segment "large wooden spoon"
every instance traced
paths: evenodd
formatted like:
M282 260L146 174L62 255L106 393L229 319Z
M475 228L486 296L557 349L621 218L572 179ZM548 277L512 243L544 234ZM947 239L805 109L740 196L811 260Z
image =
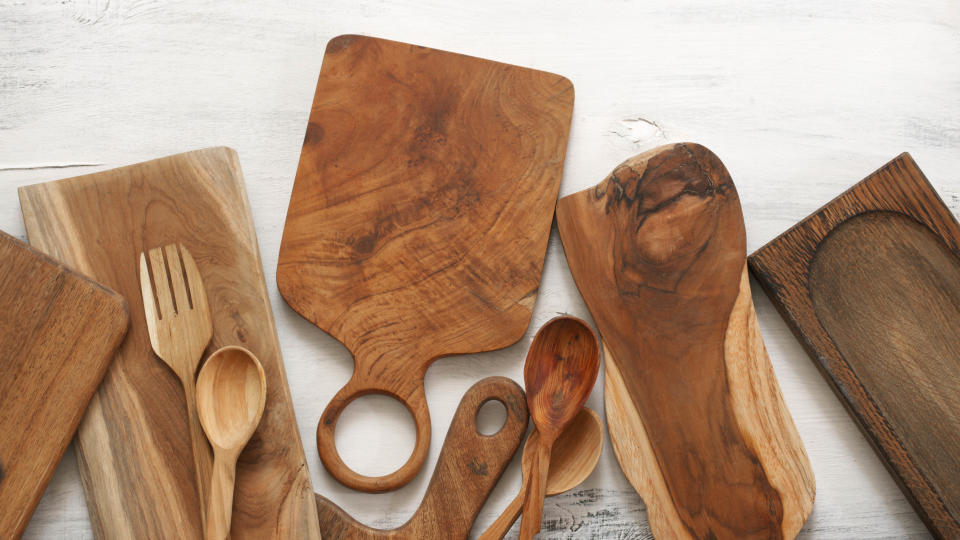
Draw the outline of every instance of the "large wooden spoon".
M588 408L583 408L577 416L562 433L555 443L552 452L545 494L551 496L566 492L581 484L594 470L601 454L603 443L603 424L597 413ZM522 470L523 484L518 494L497 519L479 538L479 540L501 540L520 516L528 488L529 473L538 446L539 434L535 429L528 438L523 452L521 466Z
M257 358L247 349L236 346L227 346L216 351L207 360L200 372L197 382L197 405L200 422L214 451L214 463L205 530L205 540L224 540L230 532L236 464L239 455L257 428L264 410L266 397L266 382L263 368Z
M552 319L539 330L527 354L524 371L524 376L529 413L539 433L536 453L527 476L529 487L524 505L520 531L520 540L532 538L540 529L552 447L565 428L581 410L595 383L600 363L600 349L597 336L589 325L580 319L565 316Z

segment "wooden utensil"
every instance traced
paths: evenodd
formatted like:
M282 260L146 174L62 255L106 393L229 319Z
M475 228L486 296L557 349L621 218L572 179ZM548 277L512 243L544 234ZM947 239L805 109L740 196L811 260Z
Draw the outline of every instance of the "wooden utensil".
M603 423L597 414L591 409L584 407L557 439L552 450L548 478L546 484L546 496L552 496L568 491L581 484L594 470L601 454L603 443ZM523 484L519 493L501 514L479 538L479 540L500 540L506 535L521 513L526 496L531 472L531 467L538 448L539 433L535 430L530 434L524 447L522 458L522 471Z
M453 418L435 470L419 508L407 523L394 530L377 530L359 523L330 501L317 494L316 501L324 540L388 538L418 540L427 538L466 539L476 516L520 445L527 428L528 414L523 392L515 382L503 377L489 377L473 385L463 397ZM476 416L482 406L493 399L505 405L507 414L503 427L493 435L481 435L476 425Z
M422 381L429 364L443 356L495 350L518 341L528 326L541 274L562 169L573 104L573 85L556 75L432 49L361 36L340 36L328 42L284 229L277 273L279 291L294 310L345 344L354 356L354 375L329 403L318 424L317 441L321 459L332 476L351 488L372 492L393 490L407 484L420 469L428 453L431 429ZM399 470L382 477L367 477L350 470L339 457L333 437L339 415L352 400L368 393L386 394L404 403L415 419L417 437L413 454Z
M904 153L750 256L750 267L776 306L856 420L932 533L939 538L960 538L960 257L960 226L908 153Z
M213 332L209 306L200 273L193 258L187 249L178 244L169 244L161 248L155 248L140 254L140 285L146 322L152 348L156 355L170 367L179 379L184 390L198 500L206 503L210 497L209 485L212 457L197 411L195 378L203 353L210 341ZM206 523L206 505L200 504L201 522Z
M130 331L93 400L76 437L79 463L94 533L97 538L203 538L182 384L173 372L153 355L146 323L138 276L139 254L146 249L178 242L195 257L209 300L213 328L212 349L238 343L255 353L265 369L268 397L263 421L238 461L232 530L232 539L319 539L312 489L284 371L245 189L236 152L226 148L211 148L67 180L20 188L20 198L28 233L35 247L54 255L117 291L127 299L132 315Z
M19 538L29 521L49 481L127 329L128 317L126 304L119 295L95 283L0 231L0 394L0 537Z
M784 403L758 329L746 271L744 223L735 186L722 162L704 146L686 143L661 147L626 160L599 185L559 200L556 219L571 271L605 343L605 408L612 445L625 475L646 503L653 533L657 538L793 538L813 508L814 477L802 443Z
M264 409L266 397L266 382L263 368L255 356L243 347L227 346L218 350L207 359L198 377L196 387L196 398L200 422L214 452L213 472L207 505L209 517L205 523L205 540L223 540L230 534L230 528L237 459L258 426Z
M524 368L524 377L529 412L539 435L536 441L537 448L528 472L528 486L520 529L520 539L531 539L540 529L543 502L545 495L552 447L565 428L579 413L593 388L600 366L600 345L591 327L579 318L561 316L550 320L536 334L527 355Z

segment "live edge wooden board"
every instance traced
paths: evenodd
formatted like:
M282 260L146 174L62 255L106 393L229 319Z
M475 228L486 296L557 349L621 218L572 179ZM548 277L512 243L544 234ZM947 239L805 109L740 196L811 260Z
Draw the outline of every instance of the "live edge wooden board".
M243 345L261 360L267 379L266 410L258 429L240 457L237 467L232 526L232 539L316 539L320 538L313 492L294 415L265 284L254 227L236 153L228 148L210 148L80 177L20 188L20 200L31 244L109 286L127 298L131 316L131 328L80 425L76 440L80 470L95 536L106 539L201 538L202 534L183 390L176 376L151 350L140 291L138 264L140 251L179 242L194 256L206 289L213 320L213 336L208 352L226 345Z
M294 185L280 249L277 282L281 294L295 311L342 342L355 357L353 378L331 399L318 424L317 447L327 471L347 486L369 492L400 488L417 474L428 453L431 429L422 380L429 365L440 356L496 350L516 342L527 328L537 292L561 176L573 106L573 87L567 79L553 74L422 47L361 36L340 36L328 42ZM340 412L354 399L368 393L386 394L404 403L415 419L417 438L412 456L398 471L383 477L366 477L349 469L337 453L333 435Z
M750 256L750 267L787 322L867 436L933 534L944 539L960 538L960 257L960 225L908 154L901 155Z
M126 331L128 318L126 305L121 297L0 231L0 539L18 538L26 526L110 362Z
M612 445L625 475L645 502L655 538L794 538L812 509L815 488L813 474L802 443L784 403L758 328L747 277L744 224L737 193L727 170L712 152L696 144L676 144L655 149L623 162L599 185L561 199L556 212L560 235L574 277L605 343L605 408Z

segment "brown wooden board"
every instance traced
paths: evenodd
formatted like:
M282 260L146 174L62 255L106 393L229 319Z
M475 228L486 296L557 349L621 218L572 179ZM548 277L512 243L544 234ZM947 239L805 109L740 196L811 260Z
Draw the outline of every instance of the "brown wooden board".
M558 226L570 269L605 342L605 409L612 445L625 475L644 500L656 538L794 538L814 505L814 478L805 450L785 405L758 328L747 277L744 224L737 192L726 168L712 152L697 144L675 144L651 150L621 163L601 184L559 200L557 212Z
M819 368L852 414L930 530L939 538L960 538L960 257L960 226L910 156L904 153L751 255L750 268Z
M202 532L183 390L177 377L151 350L140 291L138 264L140 251L179 242L194 256L205 286L213 319L213 337L207 352L226 345L243 345L259 357L266 374L268 396L262 422L238 462L231 534L234 540L245 538L319 538L313 494L291 402L266 289L254 227L236 153L228 148L209 148L81 177L20 188L20 198L29 237L33 245L115 289L128 300L132 326L78 430L77 445L81 473L95 535L99 538L200 538Z
M354 376L330 402L318 425L318 451L328 471L345 485L367 491L393 490L409 482L421 468L429 450L430 421L422 383L428 365L441 356L496 350L516 342L527 329L536 296L563 165L573 103L573 87L567 79L552 74L422 47L361 36L342 36L329 41L320 74L284 230L276 279L281 293L295 311L345 344L355 357ZM395 473L376 478L359 475L347 467L337 454L333 435L339 413L355 398L370 393L388 394L404 403L414 416L418 437L411 458Z
M420 507L404 525L392 530L374 529L359 523L330 501L317 494L316 499L322 532L324 540L368 539L466 539L478 513L516 452L527 430L528 414L523 391L515 382L504 377L489 377L473 385L463 397L454 416L435 469ZM502 403L507 411L504 426L493 435L480 434L475 419L481 407L491 399Z
M10 236L0 231L0 537L7 539L20 537L59 462L127 329L128 320L127 307L122 297L67 268Z

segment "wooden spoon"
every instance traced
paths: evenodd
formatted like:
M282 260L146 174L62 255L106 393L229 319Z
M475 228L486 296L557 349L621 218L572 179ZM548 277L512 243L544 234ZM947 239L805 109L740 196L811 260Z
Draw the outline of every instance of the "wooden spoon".
M581 484L595 468L601 454L603 443L603 424L597 413L588 408L583 408L577 416L562 433L555 443L552 452L546 488L546 496L552 496L568 491ZM528 438L523 452L521 466L524 481L519 493L490 527L480 536L478 540L499 540L503 538L520 515L528 488L530 468L538 446L539 434L535 429Z
M257 428L264 410L266 395L266 383L263 369L257 358L247 349L236 346L227 346L216 351L207 360L200 372L197 382L197 404L200 421L214 452L214 463L211 488L207 506L207 520L205 526L205 540L223 540L229 534L231 519L236 463L239 455Z
M539 433L535 454L528 475L529 486L524 504L520 532L520 540L530 539L540 530L541 520L552 447L559 436L582 408L595 383L600 363L600 349L597 336L589 325L578 318L564 316L552 319L539 330L527 354L524 371L524 376L529 413Z

